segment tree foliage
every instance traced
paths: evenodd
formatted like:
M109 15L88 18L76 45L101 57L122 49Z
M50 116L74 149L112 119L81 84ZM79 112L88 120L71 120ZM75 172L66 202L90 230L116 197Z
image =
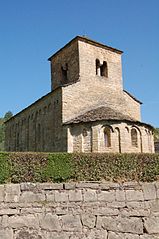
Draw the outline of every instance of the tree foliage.
M3 151L4 149L4 142L5 138L4 133L5 129L4 128L4 122L10 119L13 115L11 111L9 111L5 113L4 117L0 118L0 151Z
M154 139L155 141L159 140L159 128L155 128L154 133Z

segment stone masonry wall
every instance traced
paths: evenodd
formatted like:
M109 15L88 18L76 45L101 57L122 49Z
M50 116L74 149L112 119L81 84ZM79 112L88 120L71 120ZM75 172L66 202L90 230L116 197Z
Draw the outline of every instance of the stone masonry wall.
M61 89L59 88L40 99L35 103L31 105L27 108L12 118L6 123L5 132L6 141L5 139L5 149L8 151L40 151L44 152L57 151L66 151L66 138L65 133L61 125L62 123L62 114L61 116L62 100Z
M138 153L142 152L147 153L154 153L154 144L153 137L152 133L146 125L140 126L130 122L129 123L123 122L103 121L97 122L83 123L71 125L69 126L68 141L68 152L117 152L126 153L124 152L130 153L134 152ZM105 142L104 135L104 129L106 125L111 126L111 133L110 138L111 142L111 146L107 147L104 142ZM132 146L131 129L135 127L137 134L137 146ZM83 137L83 130L87 131L87 136Z
M159 238L159 182L149 183L145 183L129 182L120 184L116 183L108 182L101 183L97 182L80 182L78 183L52 184L54 183L36 184L27 183L0 185L0 239L82 239L155 239Z

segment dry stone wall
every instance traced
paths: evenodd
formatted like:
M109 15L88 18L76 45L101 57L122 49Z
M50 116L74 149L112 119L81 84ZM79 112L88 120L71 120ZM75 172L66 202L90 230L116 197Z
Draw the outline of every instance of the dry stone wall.
M159 182L149 183L144 183L130 182L121 184L108 182L101 183L97 182L81 182L77 183L53 184L54 183L36 184L28 183L0 185L0 239L89 239L155 239L159 238Z

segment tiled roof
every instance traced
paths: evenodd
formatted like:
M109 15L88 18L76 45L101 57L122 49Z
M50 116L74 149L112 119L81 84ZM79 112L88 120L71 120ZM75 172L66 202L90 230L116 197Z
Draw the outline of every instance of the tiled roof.
M108 107L103 106L95 109L93 109L68 121L64 123L65 125L72 124L83 123L99 121L106 120L120 121L127 122L131 122L140 125L145 125L151 128L151 129L153 128L151 125L138 121L135 119L127 115L125 115L121 113L120 112Z
M105 107L104 106L88 111L85 113L67 122L66 123L66 124L75 123L86 122L102 120L124 120L134 121L136 120L127 115L125 115L108 107Z

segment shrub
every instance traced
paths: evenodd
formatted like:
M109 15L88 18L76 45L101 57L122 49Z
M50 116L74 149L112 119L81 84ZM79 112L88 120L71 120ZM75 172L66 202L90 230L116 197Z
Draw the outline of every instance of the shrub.
M10 178L10 164L8 160L8 156L10 156L6 153L0 153L0 184L7 182Z
M49 154L48 159L47 166L43 169L42 174L43 181L48 181L59 182L66 181L72 178L73 176L73 170L72 155L67 153L51 153L53 154Z
M10 172L11 180L12 183L29 182L41 182L41 172L47 163L47 161L48 155L45 153L25 153L18 152L20 153L10 153L10 157L11 173Z
M125 181L152 181L159 180L159 154L130 154L96 153L85 154L83 153L74 154L64 153L30 153L26 152L24 153L0 153L0 183L10 182L14 183L29 182L60 182L72 180L75 181L93 181L106 180L118 182Z

